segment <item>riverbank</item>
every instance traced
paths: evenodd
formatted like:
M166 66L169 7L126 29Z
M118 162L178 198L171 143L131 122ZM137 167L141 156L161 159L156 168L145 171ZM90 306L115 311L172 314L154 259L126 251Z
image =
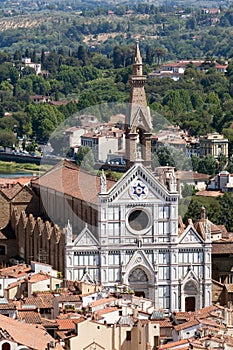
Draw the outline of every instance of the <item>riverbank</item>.
M39 174L44 172L50 169L53 166L46 164L38 165L30 163L18 163L10 161L11 162L4 161L0 161L0 177L2 173L3 174L11 174L23 172L26 173L34 173Z

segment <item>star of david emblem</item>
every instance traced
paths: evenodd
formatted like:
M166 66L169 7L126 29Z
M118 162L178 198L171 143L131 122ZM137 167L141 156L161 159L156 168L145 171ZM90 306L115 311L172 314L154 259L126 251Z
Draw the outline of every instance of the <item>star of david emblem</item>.
M146 198L148 193L148 189L147 187L142 181L138 180L133 183L130 190L130 194L133 199L137 199L137 200Z

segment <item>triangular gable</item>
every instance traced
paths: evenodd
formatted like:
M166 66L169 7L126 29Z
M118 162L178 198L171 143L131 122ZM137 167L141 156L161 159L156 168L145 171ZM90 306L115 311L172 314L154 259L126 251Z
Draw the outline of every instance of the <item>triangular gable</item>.
M197 243L201 244L205 242L204 241L203 239L195 229L192 225L188 225L187 227L181 235L179 239L181 244Z
M93 279L91 278L90 274L86 271L85 271L81 279L81 282L93 284L95 283Z
M81 232L76 238L74 241L74 246L92 246L97 247L99 246L99 242L98 241L91 232L86 225L85 227Z
M166 187L161 184L153 175L153 174L146 169L141 163L137 163L132 166L108 192L103 196L109 197L108 202L112 202L121 198L131 199L136 200L143 200L149 198L157 199L163 202L169 200L171 196ZM148 189L148 194L146 189L142 190L140 187L144 186L144 183ZM177 200L178 194L173 195L175 201ZM138 196L137 193L142 193Z
M14 202L18 202L18 201L22 202L21 201L26 203L30 201L32 197L33 193L31 189L27 186L23 186L19 192L17 193L16 194L12 200Z
M92 349L99 350L104 350L105 348L100 345L94 341L94 342L91 343L84 348L82 349L84 350L88 350Z
M187 283L186 282L191 280L197 282L195 283L199 283L199 279L195 272L193 271L191 267L190 268L190 269L185 276L183 280L183 284Z
M137 250L133 255L130 260L126 266L125 271L125 277L128 278L129 273L135 268L139 267L144 268L145 268L148 273L149 273L148 278L149 278L152 276L154 276L154 270L152 265L143 250Z
M148 121L146 117L145 118L145 113L143 112L142 107L138 107L138 108L132 120L130 127L131 129L135 127L137 128L141 128L147 131L151 129L151 125L148 124ZM149 111L147 107L146 108L146 113L148 116L148 111Z

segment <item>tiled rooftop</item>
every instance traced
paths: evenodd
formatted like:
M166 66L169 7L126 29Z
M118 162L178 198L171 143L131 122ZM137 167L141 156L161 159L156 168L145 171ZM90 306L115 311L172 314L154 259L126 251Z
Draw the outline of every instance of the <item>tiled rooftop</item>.
M31 324L23 323L5 316L0 314L0 328L6 331L14 341L21 345L24 345L32 349L37 350L44 350L47 348L47 344L54 340L45 330L43 327L37 325L37 326ZM63 350L60 344L56 343L56 350Z
M20 183L16 183L16 184L5 188L1 188L0 191L1 192L9 199L11 200L12 199L21 191L23 187Z
M0 270L0 277L7 277L5 276L12 277L19 277L26 276L28 272L32 271L31 270L31 267L25 264L19 264L17 265L1 269Z
M113 302L117 300L116 298L102 298L104 299L100 299L95 301L91 303L90 302L90 307L94 307L99 305L112 303Z
M37 176L22 176L22 177L4 178L0 178L0 186L1 188L5 188L9 187L18 183L23 186L29 184L32 179L36 177Z
M42 323L40 314L36 311L32 310L30 311L26 311L18 310L18 318L20 321L24 321L25 323L34 324L40 324Z
M58 319L56 320L58 325L59 331L64 330L62 331L67 330L73 330L75 329L75 325L72 319L68 318L64 319Z
M32 181L32 186L37 185L48 188L53 189L57 191L86 201L91 203L98 204L98 198L97 196L100 191L100 178L83 170L73 163L65 160L60 162L50 170L43 175L37 179ZM107 180L107 191L117 182L111 180Z
M178 330L178 332L185 329L198 325L200 322L196 319L193 318L191 319L187 322L180 324L174 327L177 332Z
M28 278L28 282L30 283L34 283L50 279L50 276L46 274L38 273L32 275Z
M41 294L38 296L33 296L25 299L24 305L34 305L38 308L42 309L47 308L53 308L53 304L52 302L54 298L55 297L51 294L47 293L45 294Z

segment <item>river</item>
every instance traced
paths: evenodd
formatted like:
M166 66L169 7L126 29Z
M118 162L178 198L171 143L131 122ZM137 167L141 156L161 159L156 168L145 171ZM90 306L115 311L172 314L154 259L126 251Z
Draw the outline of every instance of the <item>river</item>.
M24 171L25 170L10 169L6 167L6 169L0 169L0 178L14 178L28 176L26 177L33 176L38 176L39 174L39 173L35 171L36 172Z

